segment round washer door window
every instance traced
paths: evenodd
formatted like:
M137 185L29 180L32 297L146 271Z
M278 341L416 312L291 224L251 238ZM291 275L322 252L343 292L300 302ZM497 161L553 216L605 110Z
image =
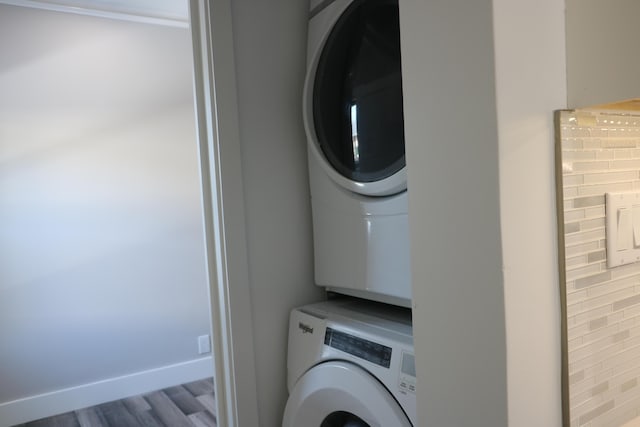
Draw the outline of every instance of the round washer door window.
M405 167L405 158L399 21L398 0L354 0L338 19L325 42L317 64L313 86L313 122L318 145L327 161L342 176L352 181L364 183L382 180L393 175Z
M366 371L358 366L348 362L332 361L320 364L307 371L298 381L291 392L285 410L282 427L375 427L379 426L412 427L411 423L398 403L385 387Z

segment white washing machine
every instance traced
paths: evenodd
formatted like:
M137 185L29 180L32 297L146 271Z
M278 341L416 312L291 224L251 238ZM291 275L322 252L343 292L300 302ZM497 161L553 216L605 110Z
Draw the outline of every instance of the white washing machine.
M303 100L303 116L307 137L313 222L316 284L340 293L410 307L411 293L407 207L407 177L405 162L398 0L312 0L309 25L307 71Z
M283 419L282 427L409 427L417 425L416 404L416 376L410 311L404 308L378 304L369 301L339 300L309 305L293 310L290 317L288 357L288 388L290 393Z

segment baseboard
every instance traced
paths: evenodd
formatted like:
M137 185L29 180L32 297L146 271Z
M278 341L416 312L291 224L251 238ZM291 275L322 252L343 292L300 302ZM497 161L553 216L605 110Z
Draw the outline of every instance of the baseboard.
M33 396L4 403L0 403L0 427L8 427L42 418L144 393L213 376L213 358L209 356L204 358L148 370L113 378Z

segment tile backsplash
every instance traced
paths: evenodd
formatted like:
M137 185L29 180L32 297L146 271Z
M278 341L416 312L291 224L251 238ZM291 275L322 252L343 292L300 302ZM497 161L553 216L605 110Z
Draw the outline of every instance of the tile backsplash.
M605 219L605 192L640 191L640 114L636 112L579 110L558 113L559 149L562 172L561 186L563 205L559 206L564 216L564 237L567 344L566 349L569 392L568 401L570 426L619 426L640 415L640 262L607 269Z

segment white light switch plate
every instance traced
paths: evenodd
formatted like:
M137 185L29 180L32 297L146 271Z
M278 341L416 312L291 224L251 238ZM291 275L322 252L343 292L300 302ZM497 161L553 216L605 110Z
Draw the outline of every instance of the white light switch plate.
M607 266L610 268L640 261L640 192L626 192L622 193L606 193L606 235L607 257Z

